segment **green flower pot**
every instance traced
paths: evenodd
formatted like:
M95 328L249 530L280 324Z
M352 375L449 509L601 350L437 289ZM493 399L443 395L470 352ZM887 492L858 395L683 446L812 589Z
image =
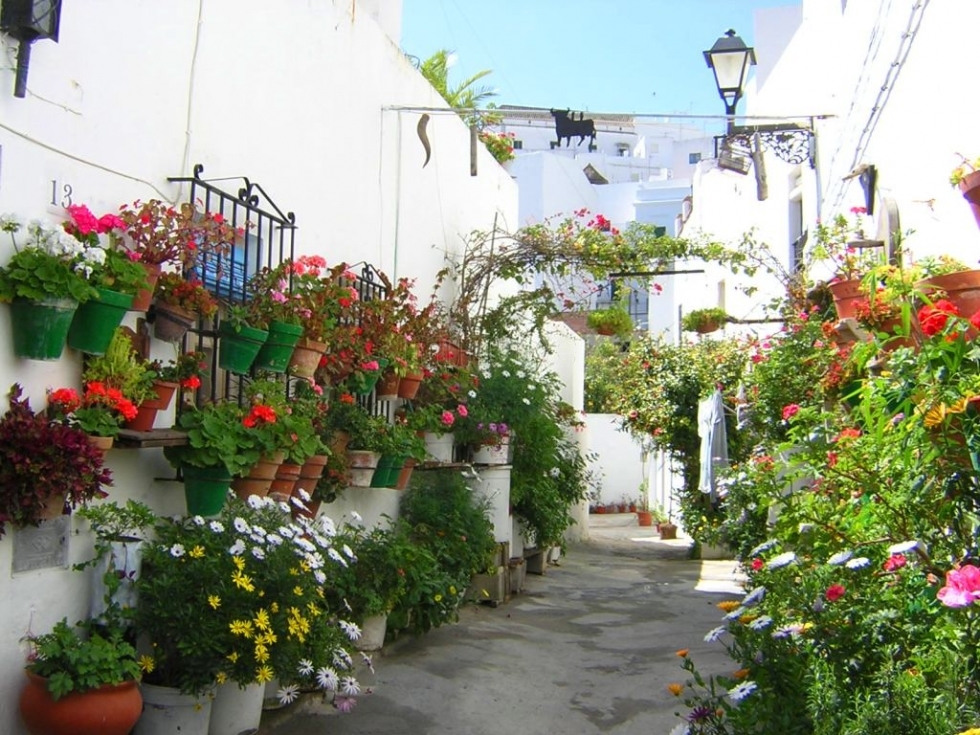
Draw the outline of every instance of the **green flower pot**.
M375 358L379 365L379 369L375 371L365 371L358 369L353 374L348 380L348 385L352 393L359 395L365 395L370 394L377 384L389 363L388 359L382 358Z
M235 331L227 322L221 322L219 326L219 351L218 364L220 368L233 373L244 374L248 372L270 334L266 331L246 326L242 326L239 331Z
M67 343L69 347L91 355L104 355L116 330L133 303L134 296L106 289L98 289L99 296L79 306L73 317L67 338Z
M260 350L254 362L256 368L278 373L285 372L291 359L292 353L304 330L301 325L293 325L274 321L269 324L269 332L267 340Z
M37 302L16 297L10 305L14 354L18 357L36 360L57 360L61 356L72 320L78 305L77 301L70 299L48 299Z
M223 507L229 491L232 479L231 475L224 466L216 467L199 467L188 465L182 465L182 470L184 481L185 498L188 515L212 516L218 514Z

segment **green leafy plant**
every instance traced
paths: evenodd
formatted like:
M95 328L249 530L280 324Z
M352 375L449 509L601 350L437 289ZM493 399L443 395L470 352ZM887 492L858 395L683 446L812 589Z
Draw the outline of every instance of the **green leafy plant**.
M728 315L723 308L712 307L710 308L696 309L686 313L682 316L681 325L684 331L703 333L714 331L722 326L728 319Z
M95 498L105 497L103 486L112 484L111 471L103 466L103 452L93 446L84 432L34 412L27 398L22 398L21 385L14 384L9 393L9 408L0 419L0 537L4 533L7 522L22 526L39 524L49 504L77 506Z
M28 244L19 248L13 235L20 230L21 224L10 217L0 218L0 229L10 234L16 252L4 267L0 268L0 301L8 303L16 297L36 301L47 299L72 299L81 303L97 296L97 292L88 280L86 249L84 245L62 229L49 229L36 222L27 224Z
M68 625L67 619L62 619L50 633L29 637L32 651L27 670L47 680L47 687L55 701L74 692L85 692L107 685L116 685L128 680L139 680L141 673L134 647L124 640L122 630L116 628L101 632L93 626L80 623L74 628Z
M601 334L618 336L624 338L630 337L634 329L633 319L625 309L619 306L615 306L610 308L597 310L590 312L587 318L587 325Z
M150 265L170 263L180 264L187 268L192 267L201 256L210 257L227 256L232 245L244 236L244 229L232 227L220 213L206 213L198 211L194 205L187 202L175 205L160 200L152 199L144 202L138 200L121 208L119 217L125 225L127 238L123 244L133 260Z
M152 369L139 355L126 331L122 328L117 328L104 355L91 357L87 362L82 377L85 383L100 383L108 389L115 389L137 406L156 395L153 385L156 376Z

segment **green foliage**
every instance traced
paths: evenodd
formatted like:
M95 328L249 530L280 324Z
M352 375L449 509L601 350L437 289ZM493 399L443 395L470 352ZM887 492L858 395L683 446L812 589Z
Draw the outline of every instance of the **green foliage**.
M415 545L405 524L398 523L389 529L377 527L369 531L359 527L347 527L338 536L335 543L339 545L347 544L353 551L356 562L338 570L333 586L327 595L338 609L344 605L349 605L352 618L361 623L366 617L389 613L408 593L408 579L404 568L411 565L415 557Z
M712 308L696 309L686 313L682 316L681 326L684 331L704 333L713 331L718 328L724 325L728 318L728 316L724 309L713 307Z
M620 363L623 358L623 346L613 342L605 341L599 343L586 353L585 364L584 396L585 411L589 413L614 413L616 409L613 404L618 394L616 384L620 376Z
M185 465L205 468L224 466L232 476L244 476L258 461L264 452L264 447L254 436L249 434L242 423L246 415L244 409L232 402L209 403L200 409L186 409L177 419L176 428L187 432L188 440L187 445L164 447L164 455L175 468Z
M112 629L103 634L91 626L80 624L85 634L80 634L63 619L49 633L29 638L33 651L33 659L27 668L33 673L47 679L48 689L55 701L73 692L85 692L107 685L116 685L128 680L139 680L140 668L137 662L135 648L124 640L121 629Z
M449 82L449 71L455 60L455 54L447 49L439 49L420 63L419 71L453 109L472 110L497 93L490 87L475 87L476 82L491 74L491 70L483 70L476 73L454 85ZM487 123L482 115L463 112L462 117L467 124L482 127Z
M626 310L618 305L607 309L601 309L593 311L588 314L587 321L588 326L601 334L607 334L627 338L633 333L634 326L632 318Z
M84 382L94 381L103 383L109 388L119 389L124 396L137 405L156 396L153 386L156 374L145 361L141 359L126 331L121 327L116 329L104 355L90 357L86 363L83 378Z
M96 296L97 292L89 282L86 275L85 247L61 229L47 229L34 221L26 227L30 243L19 249L13 235L20 230L21 225L12 219L0 218L0 229L9 233L16 252L4 267L0 269L0 302L9 302L16 297L36 301L47 299L73 299L82 303Z

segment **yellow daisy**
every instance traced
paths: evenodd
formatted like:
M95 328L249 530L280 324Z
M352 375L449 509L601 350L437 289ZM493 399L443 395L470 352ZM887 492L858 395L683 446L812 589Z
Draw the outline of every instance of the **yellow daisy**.
M205 557L205 549L199 545L195 545L187 554L192 558L199 559Z
M265 683L272 680L274 677L274 672L268 665L264 665L256 669L256 683Z
M216 595L208 595L208 602L211 607L216 610L220 607L221 603L220 597Z
M155 667L155 663L154 659L150 656L146 655L139 656L138 662L140 669L145 673L151 673Z
M669 683L667 686L668 691L670 691L675 697L680 696L684 689L684 685L680 683Z
M224 672L218 672L215 677L216 683L220 685L225 683L227 680L227 674Z
M717 603L716 607L727 613L729 613L740 607L740 603L738 601L730 600Z

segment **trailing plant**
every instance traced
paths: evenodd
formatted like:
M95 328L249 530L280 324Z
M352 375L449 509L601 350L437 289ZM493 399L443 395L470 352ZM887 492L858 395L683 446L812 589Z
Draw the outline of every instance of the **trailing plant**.
M724 309L716 307L696 309L686 313L682 316L681 325L684 331L701 333L713 331L722 326L729 318L727 313Z
M609 308L596 310L588 313L587 325L601 334L608 334L626 338L630 336L634 329L633 319L627 311L620 306L614 306Z

